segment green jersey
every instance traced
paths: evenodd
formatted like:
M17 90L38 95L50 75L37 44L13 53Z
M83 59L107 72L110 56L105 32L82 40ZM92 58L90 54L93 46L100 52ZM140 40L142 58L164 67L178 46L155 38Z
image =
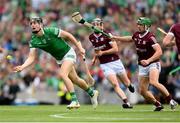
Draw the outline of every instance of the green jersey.
M67 42L58 35L61 33L59 33L61 30L57 28L51 27L50 28L46 27L48 28L43 28L43 34L42 36L38 36L34 34L32 34L32 38L29 45L31 49L32 48L38 48L43 50L49 53L54 57L55 57L56 60L62 60L62 59L65 55L70 49L71 47L66 43Z

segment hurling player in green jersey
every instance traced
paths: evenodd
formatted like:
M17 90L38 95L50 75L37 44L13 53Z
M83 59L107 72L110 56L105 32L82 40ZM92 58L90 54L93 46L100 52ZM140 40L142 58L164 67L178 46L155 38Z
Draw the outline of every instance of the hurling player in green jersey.
M50 54L56 59L57 63L61 65L59 72L59 76L64 82L67 88L71 95L72 99L71 103L66 107L70 109L74 108L78 108L81 106L80 105L76 96L73 83L77 85L84 90L90 95L92 103L94 108L96 108L98 104L97 99L98 95L98 91L93 89L87 85L87 83L77 75L74 64L76 63L76 54L74 50L71 46L67 44L67 41L69 41L76 46L82 57L85 53L85 51L80 42L77 41L73 35L68 32L65 31L57 28L51 27L43 27L43 23L42 18L36 17L30 19L30 24L32 31L32 38L30 42L30 50L29 55L24 64L15 67L14 70L16 72L21 71L29 66L34 62L36 55L36 50L37 48L45 51Z

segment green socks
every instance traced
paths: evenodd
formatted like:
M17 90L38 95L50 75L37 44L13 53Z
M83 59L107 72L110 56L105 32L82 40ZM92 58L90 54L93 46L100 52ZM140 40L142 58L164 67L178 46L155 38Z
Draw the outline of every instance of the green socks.
M90 96L91 97L95 96L94 95L93 89L89 87L86 91Z
M77 97L75 93L76 92L70 92L72 102L73 101L78 101ZM95 96L94 95L93 89L89 87L86 91L89 95L91 97Z
M77 97L75 93L76 92L70 92L71 97L71 101L77 101L78 103Z

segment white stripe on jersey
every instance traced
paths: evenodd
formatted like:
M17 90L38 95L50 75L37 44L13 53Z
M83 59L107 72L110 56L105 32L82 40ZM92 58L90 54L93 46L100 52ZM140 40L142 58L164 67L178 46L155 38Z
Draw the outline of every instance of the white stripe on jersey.
M59 32L58 37L61 37L61 29L59 29Z
M153 36L151 36L152 41L156 44L157 42L156 38Z

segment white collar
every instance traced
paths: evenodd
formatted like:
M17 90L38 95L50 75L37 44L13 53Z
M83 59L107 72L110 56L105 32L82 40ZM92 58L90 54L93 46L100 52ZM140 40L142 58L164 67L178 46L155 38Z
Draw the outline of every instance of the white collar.
M139 37L142 38L149 32L149 28L143 35L139 34Z
M101 36L102 34L103 33L99 33L98 35L94 33L93 35L97 38Z

